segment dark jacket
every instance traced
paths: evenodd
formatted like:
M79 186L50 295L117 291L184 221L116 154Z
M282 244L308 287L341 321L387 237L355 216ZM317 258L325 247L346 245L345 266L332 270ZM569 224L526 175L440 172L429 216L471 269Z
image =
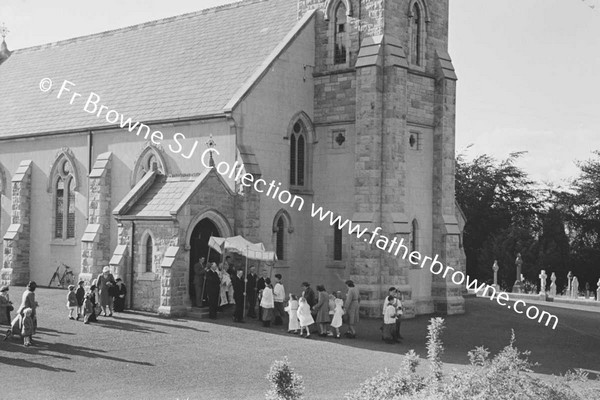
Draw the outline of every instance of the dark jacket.
M205 279L205 289L208 293L212 293L219 292L221 282L219 276L217 272L212 270L208 270L206 273Z
M76 291L76 297L78 306L82 306L84 304L85 296L85 289L81 287L78 287Z
M255 296L257 292L257 278L256 274L248 274L247 277L246 287L247 292L247 296Z
M244 294L244 280L243 280L237 276L232 277L232 284L234 292L234 298L236 303L241 302L243 302Z
M303 295L311 309L317 304L317 299L314 291L311 287L307 287L304 292Z

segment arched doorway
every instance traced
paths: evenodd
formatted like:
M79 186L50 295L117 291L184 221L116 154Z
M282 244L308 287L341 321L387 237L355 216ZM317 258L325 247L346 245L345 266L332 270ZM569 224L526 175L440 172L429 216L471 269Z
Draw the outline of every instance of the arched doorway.
M211 249L210 254L209 251L208 241L211 236L221 236L220 232L214 222L208 218L204 218L198 222L194 228L190 237L190 243L189 288L190 298L192 305L200 306L196 304L196 292L194 284L194 265L199 261L200 257L209 257L207 262L220 262L220 254Z

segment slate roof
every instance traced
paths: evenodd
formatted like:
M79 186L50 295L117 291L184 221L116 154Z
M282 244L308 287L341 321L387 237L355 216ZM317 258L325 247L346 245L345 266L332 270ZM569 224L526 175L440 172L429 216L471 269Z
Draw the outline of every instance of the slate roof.
M237 91L292 29L297 21L297 0L247 0L241 2L98 34L15 51L0 67L0 136L8 136L93 128L111 125L105 120L82 110L90 91L100 95L100 103L135 121L149 122L218 114ZM77 86L69 88L83 95L70 105L70 93L56 98L63 80L68 80ZM39 88L40 79L48 77L53 81L53 90L44 94Z
M190 187L199 175L187 176L173 176L169 177L161 175L158 175L152 184L127 212L127 215L142 217L171 217L170 211L175 208L189 191Z

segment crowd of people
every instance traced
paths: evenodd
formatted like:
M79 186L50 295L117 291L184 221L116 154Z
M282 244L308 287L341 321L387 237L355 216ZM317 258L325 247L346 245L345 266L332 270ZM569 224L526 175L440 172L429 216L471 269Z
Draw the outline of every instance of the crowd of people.
M208 303L210 319L216 319L218 311L229 305L235 306L233 317L235 322L245 323L244 317L258 319L265 327L282 326L287 318L288 332L309 338L312 333L324 337L342 338L342 325L346 326L345 337L356 338L356 325L359 321L359 309L360 293L351 280L344 281L347 291L345 296L339 291L328 293L324 285L316 285L316 294L308 282L303 282L299 295L289 292L286 301L286 292L281 274L275 274L272 281L264 269L259 277L254 266L250 267L247 276L230 261L232 257L228 256L220 266L213 262L206 266L202 257L194 267L195 305L201 307ZM114 312L123 312L125 303L126 287L120 278L115 279L108 266L91 283L89 290L85 290L83 280L79 281L77 290L73 284L68 287L67 300L68 318L72 320L83 319L84 323L97 322L99 316L112 317ZM11 313L14 309L9 296L9 286L0 287L0 324L11 324L6 332L4 340L13 335L21 335L25 346L30 346L37 327L36 311L38 306L35 296L36 282L30 281L15 316L12 320ZM400 327L403 310L400 292L392 286L383 302L382 339L388 343L401 343Z
M69 320L76 320L83 319L84 323L97 322L97 317L101 314L107 317L112 317L114 312L124 312L126 289L121 278L116 278L110 273L110 269L107 265L91 284L87 292L84 287L85 281L79 280L77 290L74 285L69 285L68 289L66 306ZM30 280L23 294L21 304L17 310L15 317L11 320L11 312L15 310L13 304L10 300L8 286L1 286L0 291L0 324L11 325L5 334L4 341L15 334L23 338L24 345L28 347L34 343L32 337L37 331L37 313L38 303L35 298L36 282Z
M243 323L245 312L249 318L256 318L266 327L283 325L286 318L288 322L288 332L309 338L312 332L324 337L341 338L343 324L346 328L344 336L351 338L356 338L356 325L359 321L359 309L360 293L351 280L344 281L347 291L344 296L340 291L328 293L324 285L317 285L315 292L308 282L303 282L299 295L289 292L287 298L282 275L276 273L272 280L264 269L259 277L254 266L250 267L246 277L242 269L236 269L232 261L229 255L221 265L213 262L206 265L204 256L194 265L195 306L202 307L207 303L209 310L209 318L216 319L218 311L231 304L235 307L233 317L235 322ZM400 293L393 286L384 301L383 310L382 339L389 343L401 342L400 321L403 311Z

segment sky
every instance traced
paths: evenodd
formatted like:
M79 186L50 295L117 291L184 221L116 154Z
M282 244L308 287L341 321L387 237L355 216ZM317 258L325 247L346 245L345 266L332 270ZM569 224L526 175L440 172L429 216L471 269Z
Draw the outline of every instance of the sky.
M560 185L579 173L575 162L593 157L592 151L600 149L600 0L450 0L449 51L458 76L456 130L456 150L470 159L481 154L489 154L501 160L513 152L527 151L518 163L534 180ZM107 0L99 1L55 0L0 0L0 25L4 22L9 30L6 40L10 50L33 46L110 30L233 2L229 0Z

